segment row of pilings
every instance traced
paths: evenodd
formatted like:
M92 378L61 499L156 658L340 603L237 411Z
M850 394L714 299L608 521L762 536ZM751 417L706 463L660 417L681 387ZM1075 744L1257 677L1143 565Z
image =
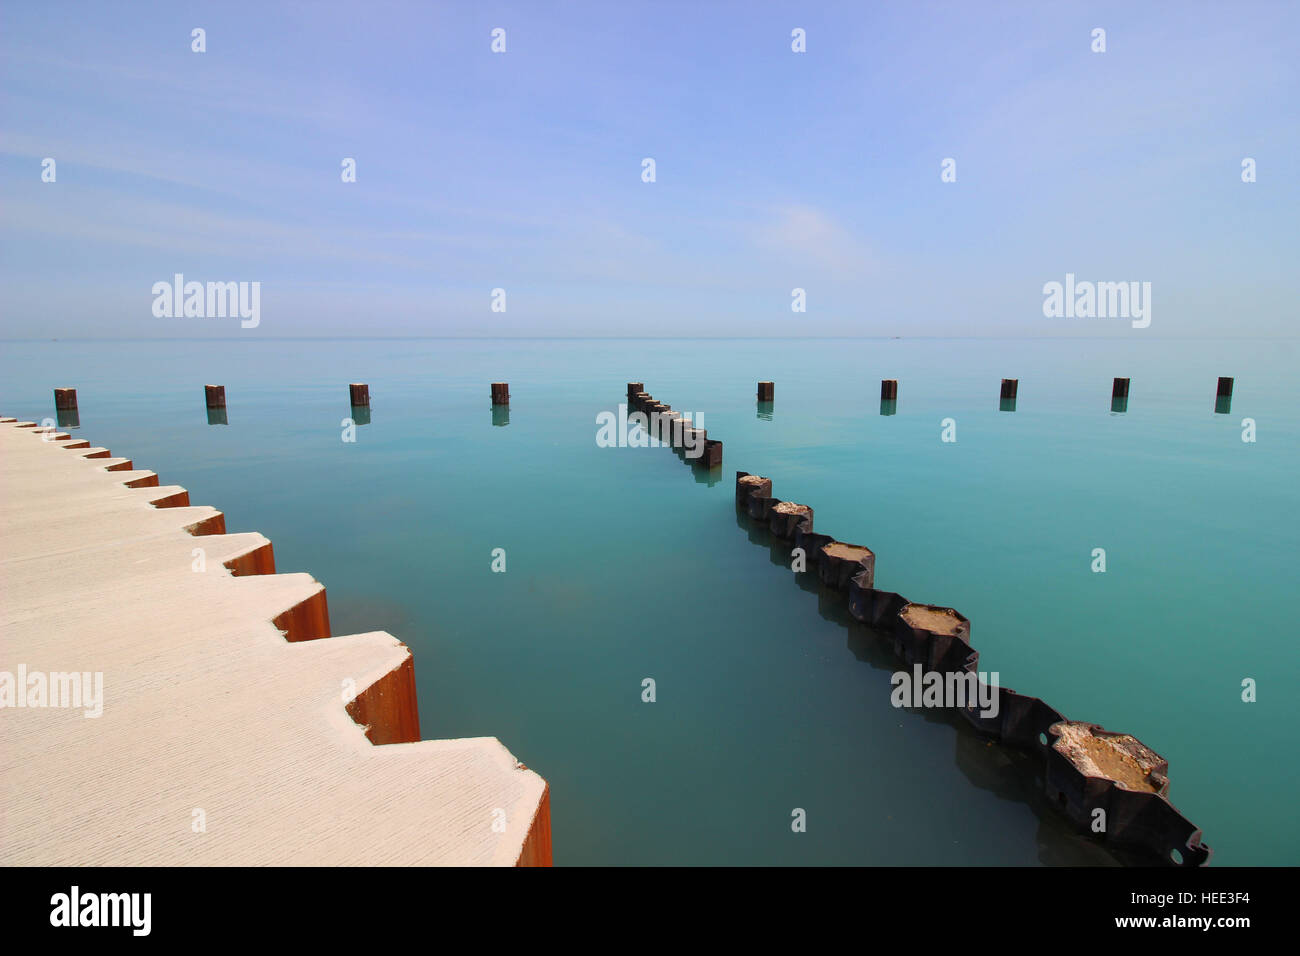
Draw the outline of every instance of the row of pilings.
M880 401L880 413L887 416L896 414L897 410L899 382L895 379L881 380ZM1112 413L1126 413L1128 405L1130 378L1115 377L1112 382L1111 409ZM1234 382L1233 377L1219 377L1216 384L1215 413L1230 414ZM999 406L1001 411L1016 412L1019 379L1003 378L1000 385ZM774 403L774 381L759 381L757 385L757 400L761 409L771 410Z
M54 389L57 427L80 427L79 410L76 387L59 387ZM205 404L209 425L228 425L226 390L224 385L204 385ZM349 401L355 425L370 424L370 395L368 383L349 383ZM490 384L490 390L494 424L509 424L509 383L498 382Z
M627 386L627 404L630 411L639 413L645 417L647 434L653 439L681 451L706 468L718 467L722 464L723 442L708 438L706 429L696 426L688 416L672 410L670 405L655 400L645 389L642 382L629 382ZM690 454L694 449L699 449L698 456Z
M57 424L61 427L79 426L77 390L70 387L54 388L55 406L60 419ZM1219 377L1216 388L1216 411L1227 413L1230 409L1234 380L1230 377ZM895 409L898 396L898 380L888 379L881 382L882 414L892 414ZM1112 411L1126 411L1130 378L1114 378L1112 388ZM349 402L353 409L368 409L370 405L369 385L365 383L349 383ZM225 385L205 385L205 405L210 410L226 410ZM1018 379L1001 379L1000 395L1003 410L1014 411L1018 392ZM499 382L490 384L491 403L495 407L508 407L510 403L508 383ZM774 403L774 382L761 380L757 386L757 400L764 405ZM630 407L643 387L642 383L628 383L628 400Z
M770 478L736 472L736 508L802 554L810 574L813 570L827 587L844 592L851 616L891 642L895 656L907 667L940 676L946 686L954 686L956 677L975 692L964 694L964 704L943 703L961 714L976 730L1005 745L1040 756L1043 786L1050 803L1081 829L1102 843L1172 865L1203 866L1209 862L1212 850L1202 842L1202 833L1169 802L1168 762L1131 735L1108 731L1096 724L1070 720L1042 700L1003 687L986 685L979 670L979 655L970 642L970 621L954 609L912 602L899 594L874 588L875 554L869 549L815 531L812 507L775 498ZM987 714L980 704L996 692L997 712Z

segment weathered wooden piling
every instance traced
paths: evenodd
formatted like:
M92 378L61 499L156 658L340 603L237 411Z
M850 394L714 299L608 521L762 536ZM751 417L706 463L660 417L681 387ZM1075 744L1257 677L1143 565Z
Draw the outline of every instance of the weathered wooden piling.
M762 402L770 402L774 400L774 382L768 381L761 381L757 383L757 399Z
M750 495L756 493L762 497L771 497L772 485L771 479L738 471L735 490L737 508L746 509Z
M638 382L629 382L627 388L627 394L629 403L633 400L638 393L644 391L644 383Z
M682 446L687 457L695 459L702 456L704 444L707 440L707 430L697 427L688 421L682 425ZM700 449L699 453L692 455L690 450Z
M945 673L953 673L963 671L973 652L970 642L970 621L952 608L934 605L909 602L900 609L894 630L896 652L909 665L919 663L930 670Z
M1018 379L1007 379L1005 378L1001 380L1001 387L1000 398L1005 399L1016 399L1018 391Z
M1116 377L1113 381L1112 398L1121 398L1128 399L1129 393L1130 379Z
M368 407L370 403L368 384L356 383L349 384L350 396L350 404L354 407Z
M769 508L767 515L769 531L780 540L793 541L800 529L811 531L814 519L813 509L809 506L790 501L778 501ZM768 493L770 497L770 481Z
M887 400L897 400L898 380L882 380L881 387L881 398Z
M492 404L497 405L508 405L510 404L508 383L501 382L491 383L491 396Z
M205 385L205 400L207 408L226 408L226 401L225 386L217 385Z
M847 590L852 579L861 575L860 586L873 587L874 579L875 555L869 548L840 541L833 540L820 548L817 559L819 577L822 582L838 590Z
M77 394L75 388L54 388L55 406L57 411L70 411L77 410L78 406L77 401Z
M685 430L689 420L679 413L673 413L669 416L667 428L669 444L676 449L684 448Z
M1217 386L1216 397L1231 397L1233 393L1234 379L1231 377L1218 377ZM75 401L75 392L74 394L74 403Z

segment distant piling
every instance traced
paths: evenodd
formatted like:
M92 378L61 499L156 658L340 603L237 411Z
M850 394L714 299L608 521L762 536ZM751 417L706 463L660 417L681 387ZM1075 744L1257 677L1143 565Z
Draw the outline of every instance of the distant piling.
M491 396L492 404L502 406L510 404L508 383L501 382L491 383Z
M226 401L225 386L217 385L205 385L205 397L206 407L211 409L226 408Z
M757 399L761 402L772 402L774 399L774 382L768 381L761 381L757 383Z
M1130 379L1116 377L1113 382L1111 411L1114 413L1126 413L1129 395Z
M893 401L897 399L898 385L898 380L882 380L881 387L881 399Z
M1233 377L1219 377L1217 383L1215 412L1221 414L1230 414L1231 406L1234 381Z
M1005 412L1014 412L1016 408L1018 389L1018 379L1007 379L1003 378L1001 382L999 405L999 410Z
M54 392L56 412L56 423L59 428L69 428L80 427L76 388L55 388Z
M352 383L349 385L350 397L350 404L354 407L368 407L370 403L370 398L368 388L368 384L358 383Z

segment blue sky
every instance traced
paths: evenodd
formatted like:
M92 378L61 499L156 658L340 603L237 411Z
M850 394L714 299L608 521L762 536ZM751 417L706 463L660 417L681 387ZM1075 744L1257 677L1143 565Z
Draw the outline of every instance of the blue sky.
M1294 336L1300 172L1300 4L1268 3L566 3L528 3L12 4L0 13L4 78L0 133L0 338L441 335L601 336L1004 335ZM1070 272L1085 280L1152 282L1152 326L1135 331L1122 319L1045 319L1042 286ZM237 320L154 318L151 285L180 271L188 280L261 282L261 325L244 331ZM342 158L357 159L357 183L340 182ZM792 288L807 289L807 313L790 312ZM1257 160L1258 182L1241 183L1242 157ZM507 53L490 52L492 28L506 29ZM56 158L57 183L41 182L42 158ZM190 52L192 28L206 29L207 52ZM792 28L807 31L807 53L790 51ZM957 183L940 182L943 158L956 159ZM506 289L507 312L490 311L492 288ZM641 182L642 158L655 158L657 182ZM1107 30L1105 54L1090 51L1093 28Z

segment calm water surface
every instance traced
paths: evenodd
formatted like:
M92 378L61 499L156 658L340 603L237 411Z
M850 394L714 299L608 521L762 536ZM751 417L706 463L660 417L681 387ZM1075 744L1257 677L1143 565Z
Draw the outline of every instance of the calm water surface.
M891 656L870 632L849 620L844 599L790 573L784 555L734 514L732 482L736 468L773 477L775 495L813 505L817 529L876 550L878 586L968 615L983 669L1075 717L1134 734L1170 760L1172 802L1202 829L1219 865L1300 863L1295 742L1300 654L1284 609L1294 606L1299 438L1295 341L997 340L252 340L0 343L0 413L37 420L54 415L52 387L78 387L82 434L225 512L229 530L259 530L273 540L279 571L308 571L327 586L335 634L386 628L414 650L425 737L494 735L551 784L556 864L1107 864L1114 858L1070 833L1035 794L1031 767L944 715L890 707ZM697 411L726 448L720 473L697 472L666 448L598 448L596 414L616 408L631 380L680 410ZM370 383L373 415L352 444L340 441L351 380ZM207 425L202 385L226 384L229 425ZM511 383L509 424L494 424L488 382ZM1231 414L1214 414L1216 376L1237 377ZM1115 375L1133 378L1127 412L1110 412L1110 382ZM879 380L900 379L897 414L879 415ZM1015 413L998 411L1001 377L1021 380ZM771 415L755 404L756 380L777 382ZM791 809L807 810L807 833L791 833ZM1258 681L1258 702L1240 701L1244 677ZM491 573L492 549L506 549L507 573ZM644 677L657 681L657 703L641 703ZM1093 548L1106 549L1107 573L1091 572ZM942 419L955 419L957 442L940 441ZM1243 418L1256 420L1258 442L1241 441Z

